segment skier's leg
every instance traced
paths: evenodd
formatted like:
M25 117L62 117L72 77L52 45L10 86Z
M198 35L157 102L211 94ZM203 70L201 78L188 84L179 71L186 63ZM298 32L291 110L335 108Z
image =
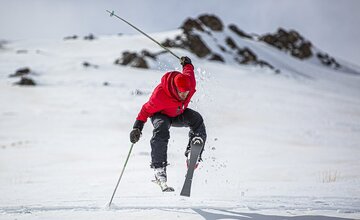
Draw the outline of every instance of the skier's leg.
M172 119L172 126L177 127L190 127L189 136L189 141L187 149L185 153L187 157L188 152L189 154L190 148L190 143L193 137L201 137L205 143L207 135L206 130L202 116L197 112L189 108L187 108L184 112L184 113ZM202 153L201 151L200 158L201 160L201 155Z
M172 126L177 127L190 127L189 138L193 138L194 136L201 137L205 142L206 140L207 135L206 134L206 130L203 118L202 117L198 112L193 110L189 108L187 108L184 112L184 113L180 115L173 119L172 124Z
M167 163L167 151L168 143L170 136L169 131L171 123L170 118L167 116L160 113L158 113L151 117L152 124L154 125L153 135L150 141L151 147L152 148L151 155L152 160L151 167L154 168L166 167Z

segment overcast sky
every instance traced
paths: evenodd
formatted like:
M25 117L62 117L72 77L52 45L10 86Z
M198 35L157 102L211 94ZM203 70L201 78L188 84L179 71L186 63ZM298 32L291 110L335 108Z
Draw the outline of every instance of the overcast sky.
M288 29L294 29L298 31L315 45L329 54L360 65L360 0L127 0L6 0L0 0L0 39L11 40L34 38L57 38L61 39L66 36L76 34L82 36L92 32L96 35L124 33L136 33L131 28L117 20L108 16L105 11L106 9L113 10L118 14L140 28L149 33L177 29L187 17L196 17L202 13L211 13L219 16L225 24L236 23L244 32L261 34L276 31L279 26Z

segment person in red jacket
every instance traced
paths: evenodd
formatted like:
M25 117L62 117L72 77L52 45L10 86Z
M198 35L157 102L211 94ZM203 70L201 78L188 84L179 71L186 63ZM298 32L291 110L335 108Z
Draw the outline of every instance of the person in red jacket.
M161 82L154 90L148 102L143 105L137 117L130 135L130 141L135 144L140 138L143 127L149 117L154 127L153 131L153 135L150 142L151 146L151 167L155 169L155 177L157 181L167 182L166 174L168 142L170 137L169 130L171 126L176 127L189 127L189 145L186 147L185 156L188 157L190 150L190 142L195 137L200 137L203 142L203 147L206 140L206 130L202 116L197 112L189 108L188 105L192 97L196 91L196 82L194 72L194 68L189 57L181 57L180 63L183 67L182 73L177 71L168 72L162 77ZM201 155L200 153L199 161L201 161Z

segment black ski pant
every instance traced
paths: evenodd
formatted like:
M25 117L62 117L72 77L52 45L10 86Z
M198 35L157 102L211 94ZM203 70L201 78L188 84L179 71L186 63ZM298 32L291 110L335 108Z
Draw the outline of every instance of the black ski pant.
M201 115L197 112L191 109L187 108L181 115L174 117L170 117L166 115L159 113L154 114L151 118L151 121L154 127L153 135L150 141L151 147L151 159L152 157L151 167L154 168L163 167L167 165L167 155L168 143L170 136L169 130L171 126L176 127L190 127L189 136L189 143L192 138L196 136L202 138L206 142L206 131L203 119Z

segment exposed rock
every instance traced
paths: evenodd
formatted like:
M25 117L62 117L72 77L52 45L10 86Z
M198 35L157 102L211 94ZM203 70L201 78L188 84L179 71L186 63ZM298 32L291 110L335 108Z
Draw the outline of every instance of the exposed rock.
M85 39L83 40L95 40L96 39L94 35L91 33L83 38Z
M163 46L168 47L173 47L180 48L188 50L196 55L201 58L205 57L211 54L210 49L206 45L201 38L195 31L205 32L202 24L206 26L215 31L219 31L223 30L223 26L221 21L216 16L212 15L205 15L207 14L201 16L197 19L187 19L181 27L184 31L183 34L175 37L175 40L166 39L162 44ZM211 36L211 31L207 33Z
M232 38L228 37L225 39L227 45L232 49L237 49L238 48L236 44L233 40Z
M16 71L14 74L9 75L9 77L19 77L27 75L31 73L31 72L30 68L26 67L22 68L21 68L17 70Z
M226 48L221 45L218 45L218 46L222 51L223 52L227 52Z
M195 34L193 35L187 35L187 40L188 41L184 42L185 47L195 54L199 57L201 58L206 56L210 54L211 52L210 50L202 40L200 36Z
M172 48L170 47L184 48L184 45L181 44L181 41L180 43L176 43L176 41L171 40L167 38L164 42L160 43L163 45L161 46Z
M255 63L257 62L257 58L255 54L248 48L239 48L235 42L231 37L227 37L225 40L226 44L233 50L235 51L238 56L234 57L235 60L241 64L246 64Z
M64 37L64 40L75 40L79 37L76 35L72 35L74 36L70 36Z
M250 49L245 47L244 49L238 49L238 56L239 54L241 58L242 56L242 61L241 59L240 64L249 64L254 63L255 65L258 61L257 62L257 57Z
M206 26L210 28L211 30L216 31L222 31L223 29L223 25L220 19L214 15L208 15L207 14L199 16L199 20Z
M216 53L212 54L210 58L208 59L211 60L216 61L225 62L224 58L218 54L214 54Z
M231 30L239 36L242 37L250 39L252 39L252 36L249 35L244 32L237 27L236 25L232 24L228 26L230 30Z
M245 46L249 44L240 39L258 40L262 41L270 45L286 52L292 56L301 59L306 59L312 57L313 53L312 44L297 32L293 30L288 31L280 28L274 33L261 36L254 34L248 34L240 29L234 24L229 24L224 32L225 27L220 19L213 15L205 14L194 19L190 18L185 21L180 28L184 31L171 39L167 39L161 44L165 47L174 48L180 48L188 51L194 54L198 57L221 62L226 62L229 57L242 65L256 65L269 68L273 70L277 73L281 72L268 62L259 58L255 52ZM122 57L114 62L117 64L133 66L143 68L148 68L145 58L156 60L161 53L169 53L165 50L157 53L152 53L143 49L140 54L136 53L124 52ZM335 68L341 67L334 58L330 57L326 54L318 54L317 56L323 64ZM224 36L218 38L220 30ZM219 48L210 48L211 45L214 45ZM227 35L229 29L232 35Z
M201 58L206 56L210 54L211 52L210 50L202 40L200 36L199 35L190 32L186 33L185 38L181 40L173 40L167 39L161 44L166 47L170 47L180 48L188 50L196 55Z
M327 66L336 68L340 68L342 66L332 57L331 57L327 54L317 53L317 56L321 62L323 64Z
M154 54L146 50L142 50L141 53L142 56L144 57L148 57L153 59L156 60L156 54Z
M230 36L226 37L224 43L218 42L216 40L213 36L212 32L207 30L205 31L203 27L205 26L214 31L222 31L224 27L220 19L215 16L206 14L201 16L197 19L187 19L181 28L184 30L183 34L176 36L174 40L166 39L162 44L163 46L168 47L172 47L181 48L189 51L201 58L207 57L208 60L214 60L222 62L225 62L225 59L219 54L212 52L210 48L206 44L200 36L195 31L205 32L217 42L217 46L220 48L223 53L227 53L233 55L235 60L240 64L251 64L264 66L267 62L258 60L256 54L248 48L240 48L236 43ZM229 29L239 36L243 38L252 39L252 37L239 29L236 25L229 25ZM267 67L272 65L266 65Z
M123 53L121 58L116 60L115 63L115 64L126 65L127 65L133 61L137 56L137 54L135 53L133 53L126 51L124 52Z
M261 60L256 63L262 67L267 67L273 70L275 70L276 73L280 73L280 70L278 69L274 69L276 68L267 62L262 60Z
M180 28L184 30L185 33L187 33L195 29L200 31L204 31L204 30L199 22L193 19L190 18L186 20Z
M98 66L99 65L92 64L86 61L85 61L81 64L86 68L90 68L88 67L96 68L97 70Z
M255 65L259 65L262 67L266 66L272 69L274 69L274 67L267 62L262 60L260 60L258 59L256 54L253 51L246 47L240 48L231 37L227 37L225 40L225 43L231 48L233 52L235 52L234 60L243 65L251 65L249 64ZM224 47L220 47L224 52L226 51Z
M21 77L21 80L19 82L15 83L16 85L25 86L34 86L36 85L35 81L30 78L26 77Z
M311 44L310 42L306 42L302 44L301 44L299 48L296 48L291 51L291 53L292 55L301 59L303 59L308 58L312 56Z
M312 56L312 52L311 48L312 46L311 42L310 42L306 40L297 32L292 30L288 32L281 28L279 28L276 34L268 34L263 36L258 39L262 41L263 41L281 50L288 51L289 51L291 55L300 59L304 59L309 58Z
M131 67L142 68L147 69L149 68L146 61L143 57L136 57L131 64Z
M83 66L86 67L90 67L91 65L91 64L85 61L84 63L83 61Z
M115 64L122 65L130 65L131 67L144 68L149 68L146 61L142 55L138 55L137 53L134 53L126 51L124 53L123 51L122 57L116 60L115 59Z

